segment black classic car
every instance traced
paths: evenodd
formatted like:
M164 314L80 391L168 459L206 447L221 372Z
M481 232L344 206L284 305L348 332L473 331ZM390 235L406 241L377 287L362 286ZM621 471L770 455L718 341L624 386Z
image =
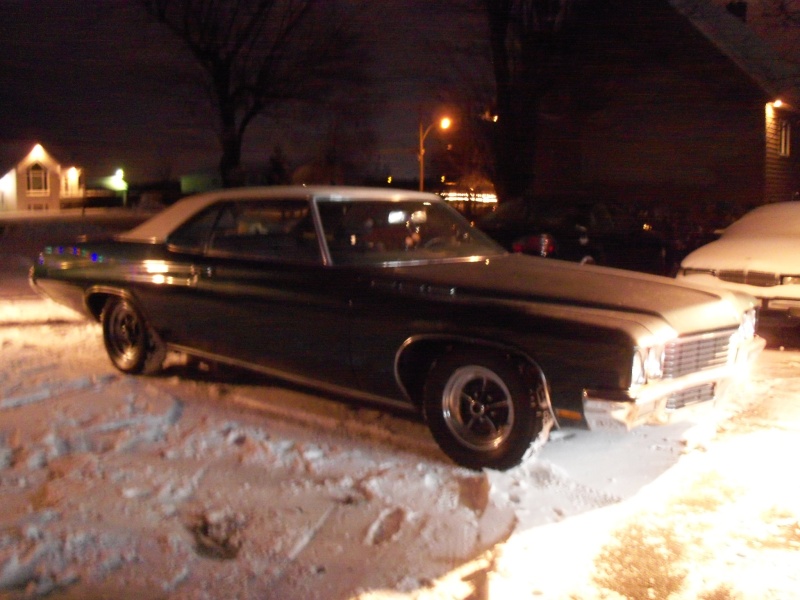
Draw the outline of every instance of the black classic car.
M512 200L496 205L495 209L478 219L477 226L509 251L587 264L595 264L656 274L668 274L670 267L669 260L671 252L665 235L655 230L652 224L631 214L614 202L571 195L554 195L531 198L527 201Z
M439 445L454 461L470 468L508 468L520 462L536 439L545 439L552 425L571 424L599 428L630 428L640 424L662 422L716 398L739 365L764 347L754 332L753 298L723 291L715 293L660 277L507 253L436 196L414 192L342 187L273 187L219 191L184 199L132 230L109 239L45 248L30 274L34 289L101 322L105 346L113 364L125 374L152 374L161 368L167 348L206 360L244 367L354 398L421 411Z

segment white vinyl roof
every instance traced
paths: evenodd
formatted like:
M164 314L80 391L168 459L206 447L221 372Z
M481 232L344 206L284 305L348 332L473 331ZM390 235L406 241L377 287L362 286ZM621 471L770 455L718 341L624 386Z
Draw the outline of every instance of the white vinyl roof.
M384 188L352 187L340 186L273 186L269 187L235 188L225 189L192 196L183 199L131 230L118 236L121 241L161 243L166 241L167 236L193 216L207 207L219 201L233 200L280 199L316 198L358 200L378 199L389 201L408 199L435 200L440 198L430 193Z

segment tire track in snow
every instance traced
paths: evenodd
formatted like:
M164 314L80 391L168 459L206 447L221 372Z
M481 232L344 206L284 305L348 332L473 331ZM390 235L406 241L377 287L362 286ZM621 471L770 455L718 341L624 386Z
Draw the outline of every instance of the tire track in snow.
M83 377L72 380L58 381L54 383L41 385L31 391L16 396L4 397L0 402L0 410L6 410L57 398L78 391L90 390L98 392L120 378L115 375L103 375L98 377Z

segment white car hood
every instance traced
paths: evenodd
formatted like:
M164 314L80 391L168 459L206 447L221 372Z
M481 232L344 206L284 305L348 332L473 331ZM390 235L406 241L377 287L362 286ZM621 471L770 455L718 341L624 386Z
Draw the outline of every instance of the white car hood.
M800 238L786 236L756 239L735 237L723 238L705 245L686 256L681 263L682 268L745 271L752 271L793 275L800 275Z

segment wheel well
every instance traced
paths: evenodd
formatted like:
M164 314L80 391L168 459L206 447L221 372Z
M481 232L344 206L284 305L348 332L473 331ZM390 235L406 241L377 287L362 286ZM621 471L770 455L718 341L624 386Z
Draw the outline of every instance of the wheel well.
M102 312L108 300L113 297L124 298L130 296L124 290L108 289L95 289L87 294L85 302L88 309L91 314L97 321L101 321Z
M531 357L516 349L481 340L452 338L425 338L408 343L399 354L397 364L397 374L401 384L415 405L421 406L423 391L430 370L440 358L451 352L472 347L477 351L491 352L503 357L515 366L533 391L541 384L547 385L543 372Z
M111 294L105 293L96 293L98 294L93 294L86 299L86 304L90 312L96 320L100 320L102 311L107 301Z

